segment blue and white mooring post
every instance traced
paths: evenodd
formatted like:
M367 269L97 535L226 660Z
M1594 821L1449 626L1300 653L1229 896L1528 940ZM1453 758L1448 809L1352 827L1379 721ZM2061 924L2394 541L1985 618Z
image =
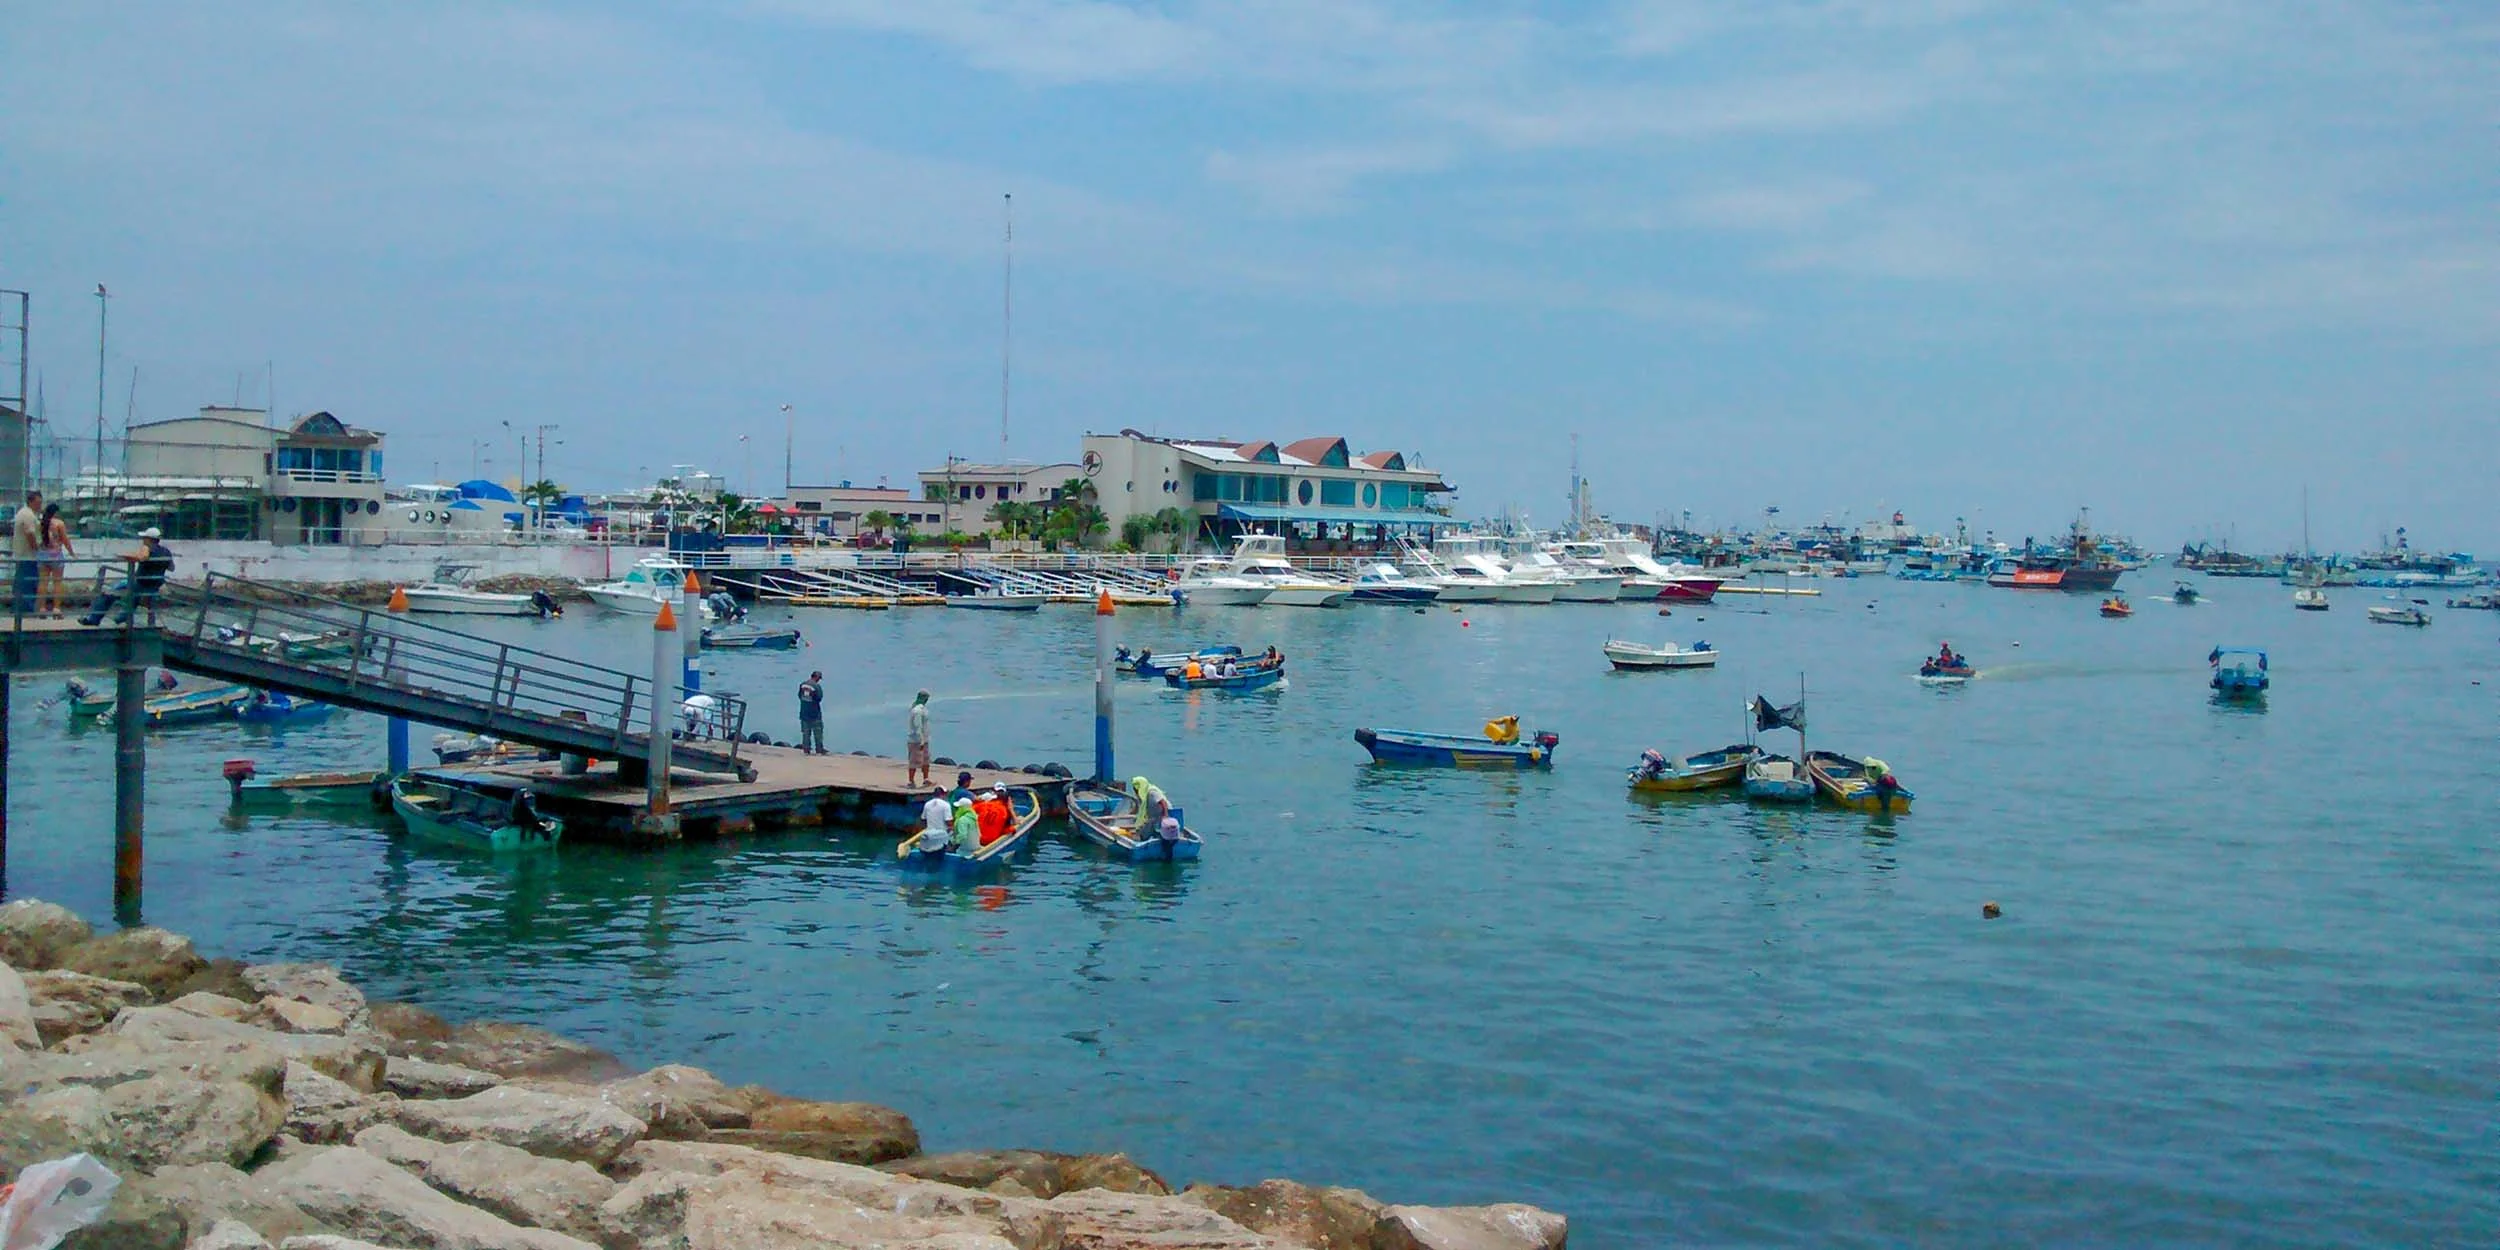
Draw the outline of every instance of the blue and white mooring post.
M1096 610L1095 761L1093 779L1106 785L1111 784L1115 773L1113 753L1114 603L1107 590L1099 592Z

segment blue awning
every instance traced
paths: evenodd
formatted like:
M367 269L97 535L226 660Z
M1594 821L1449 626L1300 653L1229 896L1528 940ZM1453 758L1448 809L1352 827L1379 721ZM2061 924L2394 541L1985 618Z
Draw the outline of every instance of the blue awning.
M1224 503L1219 505L1218 519L1247 522L1299 522L1333 524L1457 527L1465 523L1440 514L1407 510L1372 510L1338 507L1291 507L1267 505Z

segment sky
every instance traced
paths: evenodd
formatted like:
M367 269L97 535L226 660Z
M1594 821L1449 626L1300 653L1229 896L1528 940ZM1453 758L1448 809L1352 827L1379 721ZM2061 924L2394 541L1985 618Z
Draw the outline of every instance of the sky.
M1460 513L1562 519L1574 445L1599 507L1625 521L1861 521L1904 510L1915 524L2049 535L2088 505L2097 526L2165 548L2196 538L2276 550L2300 541L2304 490L2317 547L2363 548L2403 525L2420 545L2500 552L2494 464L2500 400L2500 5L2207 0L2020 5L1961 0L1468 4L1397 0L715 0L711 3L104 4L23 0L0 37L0 285L33 293L32 361L57 428L93 431L98 282L111 289L107 420L163 420L214 402L324 410L387 433L394 480L514 474L514 431L551 423L546 474L574 488L624 488L692 463L769 493L789 460L800 482L900 480L945 458L1069 460L1086 430L1281 440L1324 433L1416 454L1455 483ZM1006 197L1013 196L1013 366L1001 441Z

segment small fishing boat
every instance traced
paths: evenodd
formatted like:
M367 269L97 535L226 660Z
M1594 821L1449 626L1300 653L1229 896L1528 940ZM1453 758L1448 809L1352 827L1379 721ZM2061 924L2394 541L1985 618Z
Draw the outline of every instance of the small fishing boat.
M387 806L387 775L379 771L324 772L292 774L257 781L256 763L248 758L225 761L222 774L230 787L232 806L246 812L268 813L288 811L298 806L376 808Z
M1115 656L1115 666L1121 671L1152 679L1161 679L1168 673L1184 668L1192 658L1204 662L1242 656L1242 650L1238 645L1208 645L1189 652L1149 652L1127 655L1123 647L1121 655Z
M1560 737L1548 730L1522 735L1515 715L1488 721L1481 735L1474 736L1387 729L1358 728L1353 736L1379 764L1487 769L1549 768Z
M2368 618L2373 622L2378 623L2421 627L2430 624L2430 616L2418 606L2374 606L2367 609Z
M2209 665L2214 672L2209 685L2220 697L2251 697L2261 694L2269 688L2270 679L2267 653L2261 649L2237 647L2216 647L2209 655Z
M1416 605L1433 602L1441 596L1440 588L1423 580L1408 577L1394 565L1382 563L1369 566L1358 575L1349 599L1353 603L1386 603Z
M1924 657L1918 673L1920 681L1931 684L1957 684L1969 681L1976 676L1976 669L1968 662L1967 657L1953 652L1948 642L1941 645L1938 655Z
M945 600L946 607L960 609L1013 612L1035 612L1048 600L1048 595L1040 592L983 591L978 593L948 596Z
M1907 814L1916 795L1901 785L1882 761L1869 757L1860 759L1829 751L1813 751L1806 757L1805 768L1819 793L1833 802L1850 810L1889 814Z
M1787 756L1775 754L1759 754L1745 765L1743 775L1742 789L1748 798L1757 801L1783 803L1807 803L1813 799L1814 784Z
M2500 592L2487 591L2458 598L2449 598L2445 604L2449 609L2470 610L2493 610L2500 611Z
M2101 602L2099 609L2100 615L2106 618L2124 618L2133 616L2133 608L2122 597L2111 597Z
M2326 611L2330 609L2330 602L2323 586L2310 585L2296 588L2293 595L2293 605L2296 610L2311 611Z
M308 723L326 718L334 709L328 704L310 700L297 699L278 691L254 691L249 700L234 708L233 716L247 723L270 725L284 725Z
M543 754L538 747L503 740L484 735L441 733L432 738L432 748L441 764L479 764L538 759Z
M1744 780L1747 765L1763 754L1758 746L1746 742L1687 756L1680 760L1670 760L1654 750L1644 752L1641 764L1627 771L1627 783L1632 791L1643 793L1668 793L1697 791L1738 785Z
M1603 645L1602 651L1616 670L1640 670L1709 667L1716 665L1719 653L1706 641L1697 641L1689 648L1670 643L1655 647L1628 641L1609 639Z
M560 820L541 817L530 823L514 824L511 801L483 792L416 775L395 779L390 790L391 806L411 835L449 844L490 851L509 851L553 848L564 832Z
M409 612L415 613L550 617L561 615L561 607L544 590L527 593L484 592L471 585L475 566L445 563L436 567L431 581L400 588Z
M1285 667L1282 657L1270 661L1256 658L1245 661L1219 660L1212 665L1201 662L1198 676L1192 677L1186 667L1166 670L1163 675L1168 687L1185 690L1213 689L1235 691L1247 691L1270 687L1282 682L1285 676Z
M149 729L233 719L238 708L250 701L255 693L251 688L240 685L218 685L155 695L144 701L144 723ZM109 717L119 713L117 708L105 714Z
M1143 830L1139 801L1133 793L1090 780L1078 780L1069 786L1067 802L1070 819L1080 834L1117 857L1134 862L1192 861L1200 858L1204 843L1197 833L1186 828L1182 808L1172 807L1171 816L1182 825L1176 838L1166 839L1153 830Z
M583 592L601 607L632 615L657 616L662 603L680 604L688 569L684 564L664 556L650 556L642 559L620 580L584 586ZM712 614L709 604L698 601L698 607L707 617Z
M1005 866L1018 849L1024 846L1043 815L1043 806L1037 793L1026 787L1012 787L1005 792L1012 818L1008 831L998 839L968 854L951 849L920 849L920 834L903 839L897 847L897 858L906 870L964 876L974 875Z
M788 650L798 647L802 639L801 631L794 627L770 628L740 625L703 628L699 634L699 646L706 650L750 650L761 649Z
M2171 598L2174 603L2181 605L2193 605L2201 601L2201 593L2192 585L2184 581L2176 582Z

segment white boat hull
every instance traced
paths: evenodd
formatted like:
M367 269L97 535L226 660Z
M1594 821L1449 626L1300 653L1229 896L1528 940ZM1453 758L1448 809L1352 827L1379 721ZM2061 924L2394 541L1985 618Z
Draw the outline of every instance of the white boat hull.
M1335 607L1341 605L1350 593L1347 589L1323 585L1294 585L1288 584L1274 587L1265 602L1274 606L1301 607Z
M1515 582L1497 584L1497 602L1523 604L1550 604L1556 601L1561 587L1552 583L1528 583Z
M1555 602L1590 603L1614 603L1621 597L1623 578L1610 575L1564 578L1557 583Z
M454 590L433 590L421 588L407 588L404 592L409 612L420 613L522 616L537 614L530 596Z
M1433 583L1438 591L1437 602L1448 603L1477 603L1497 601L1500 597L1500 589L1492 584L1442 580Z
M1192 584L1184 581L1176 587L1188 604L1207 606L1257 606L1267 602L1274 592L1271 587L1215 584Z
M1714 667L1720 654L1714 650L1664 649L1611 641L1603 647L1603 652L1611 663L1619 668L1656 669Z

